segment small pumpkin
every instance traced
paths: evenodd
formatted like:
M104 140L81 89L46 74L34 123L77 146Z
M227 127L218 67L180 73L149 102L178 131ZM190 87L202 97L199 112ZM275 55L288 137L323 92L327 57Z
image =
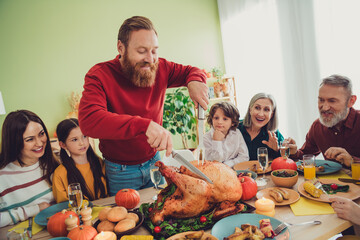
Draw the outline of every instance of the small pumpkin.
M120 189L115 196L115 201L118 206L122 206L126 208L126 209L130 209L134 208L139 204L140 200L140 195L137 190L131 189Z
M257 191L257 185L255 181L255 180L250 177L246 176L242 176L238 178L242 186L242 195L241 200L248 200L252 198L256 195Z
M80 220L78 216L75 212L71 211L68 211L65 209L53 215L49 218L47 225L47 230L51 236L56 237L63 237L67 236L68 232L66 229L65 219L69 217L71 215L76 218L77 218L77 225L81 224L80 223Z
M288 169L297 170L297 166L295 162L291 159L290 158L284 159L283 157L279 157L275 159L274 159L271 165L271 169L273 170L282 169Z
M94 227L85 225L81 225L71 230L67 236L69 238L72 240L93 240L98 233L96 229Z

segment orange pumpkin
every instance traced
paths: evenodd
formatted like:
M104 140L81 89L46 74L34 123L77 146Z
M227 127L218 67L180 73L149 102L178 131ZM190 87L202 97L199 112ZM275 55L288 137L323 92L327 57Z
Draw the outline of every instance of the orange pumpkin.
M68 233L66 229L65 219L69 217L71 215L74 217L76 217L78 221L77 222L78 226L80 224L80 220L78 216L75 212L71 211L67 211L66 209L62 210L62 211L55 214L49 218L47 225L47 230L50 234L51 236L56 237L63 237L67 236Z
M247 176L243 176L238 178L242 186L243 191L242 195L241 200L248 200L252 198L256 195L257 191L257 184L253 178Z
M133 189L122 189L118 191L115 197L115 201L118 206L122 206L126 208L127 209L131 209L135 207L139 204L140 200L140 197L139 192Z
M72 240L93 240L97 234L98 234L96 229L94 227L85 225L81 225L71 230L67 236L69 238Z
M274 159L271 165L271 169L273 170L284 169L288 169L297 170L297 166L296 164L292 159L288 158L284 159L283 157L279 157L275 159Z

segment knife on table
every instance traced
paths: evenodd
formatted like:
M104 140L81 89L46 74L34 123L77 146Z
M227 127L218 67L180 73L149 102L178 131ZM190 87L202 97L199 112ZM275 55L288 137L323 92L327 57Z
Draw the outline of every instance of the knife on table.
M29 220L29 227L27 229L28 235L31 240L32 236L32 229L33 217L30 217Z
M172 157L189 169L191 171L197 175L201 178L212 184L214 183L202 172L193 165L178 153L177 152L173 150L172 153Z
M353 183L359 185L360 184L360 180L358 180L347 178L338 178L338 180L342 182L346 182Z

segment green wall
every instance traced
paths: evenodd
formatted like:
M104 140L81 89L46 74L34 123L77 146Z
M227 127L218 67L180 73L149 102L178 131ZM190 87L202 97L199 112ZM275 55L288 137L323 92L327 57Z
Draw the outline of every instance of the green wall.
M223 55L217 4L216 0L107 0L101 1L83 0L0 0L0 90L3 96L7 113L19 109L28 109L38 114L47 126L51 136L58 122L65 118L70 109L67 99L72 91L81 92L85 73L96 63L112 59L117 55L116 46L118 29L125 19L135 15L142 15L151 19L156 27L159 37L159 55L169 60L184 64L188 64L207 69L218 66L224 69ZM181 147L181 142L175 138L175 148ZM0 125L4 122L5 116L0 116Z

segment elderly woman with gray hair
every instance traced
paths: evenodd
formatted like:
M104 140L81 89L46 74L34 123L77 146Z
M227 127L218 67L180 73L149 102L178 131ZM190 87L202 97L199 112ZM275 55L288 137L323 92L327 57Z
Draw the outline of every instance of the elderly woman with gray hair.
M274 98L272 95L264 93L259 93L253 96L249 104L245 118L239 123L238 128L241 132L247 145L249 153L250 160L257 160L257 148L262 147L267 147L269 159L273 159L280 156L278 144L279 142L285 139L277 129L278 122L278 118L276 108L276 103Z

